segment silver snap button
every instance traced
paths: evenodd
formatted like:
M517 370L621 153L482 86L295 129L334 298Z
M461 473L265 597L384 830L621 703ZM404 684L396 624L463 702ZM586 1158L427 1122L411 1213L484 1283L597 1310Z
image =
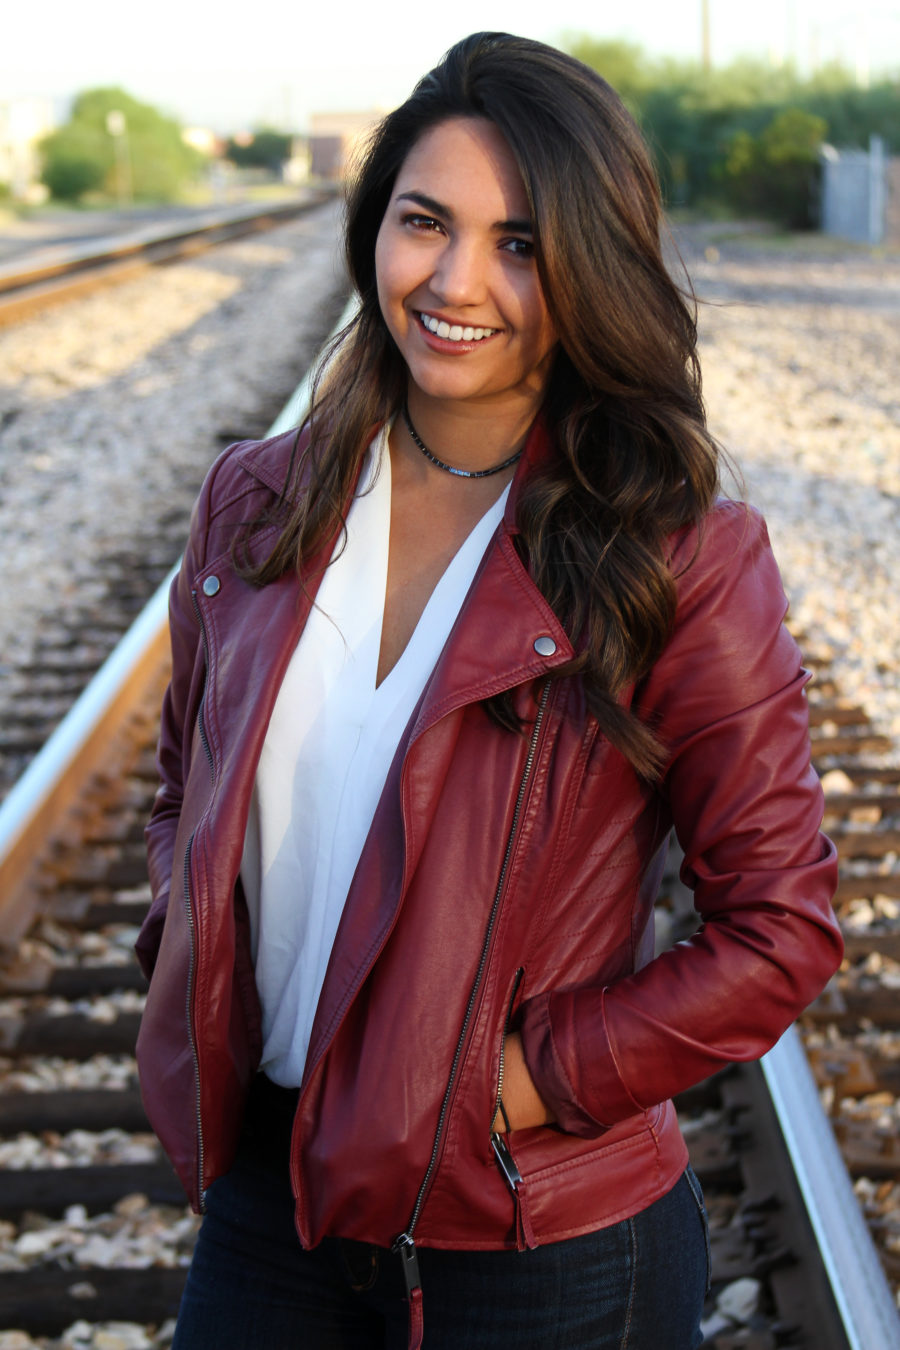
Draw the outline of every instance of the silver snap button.
M533 644L535 652L541 656L548 657L553 655L557 649L557 644L551 636L544 635L537 638Z
M211 597L217 594L220 589L221 584L219 579L216 575L211 575L204 580L202 586L202 590L206 596Z

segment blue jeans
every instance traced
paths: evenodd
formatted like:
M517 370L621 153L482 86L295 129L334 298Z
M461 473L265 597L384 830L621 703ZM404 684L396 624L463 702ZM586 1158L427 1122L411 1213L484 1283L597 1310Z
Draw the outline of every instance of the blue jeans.
M689 1169L671 1191L635 1217L591 1234L523 1252L418 1251L424 1309L424 1350L693 1350L701 1344L699 1325L709 1274L706 1220L698 1183ZM286 1116L265 1140L259 1124L246 1135L232 1170L209 1187L207 1208L184 1293L172 1350L406 1350L407 1308L400 1260L385 1248L332 1237L308 1253L297 1242L287 1169Z

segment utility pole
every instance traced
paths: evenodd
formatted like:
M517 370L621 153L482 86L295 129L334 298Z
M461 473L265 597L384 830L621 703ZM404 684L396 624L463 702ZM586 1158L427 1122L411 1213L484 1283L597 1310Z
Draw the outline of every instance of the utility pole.
M702 66L705 71L709 71L712 65L711 46L710 0L701 0L702 57Z
M132 183L131 162L126 119L124 113L119 110L110 110L106 117L106 128L113 141L116 166L116 185L119 207L121 210L132 203Z
M786 49L788 63L793 65L796 71L799 67L799 34L798 23L797 0L788 0L786 8Z
M861 14L857 16L856 37L856 53L855 62L856 82L859 87L865 89L870 87L870 6L867 0L861 5Z

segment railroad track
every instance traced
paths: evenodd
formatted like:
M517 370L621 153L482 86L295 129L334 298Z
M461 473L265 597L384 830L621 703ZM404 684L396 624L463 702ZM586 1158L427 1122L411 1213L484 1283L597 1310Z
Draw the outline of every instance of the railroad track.
M130 948L149 899L141 834L156 785L153 751L157 710L166 675L164 586L0 810L0 1127L0 1329L20 1328L33 1337L58 1337L66 1326L141 1321L131 1340L108 1329L96 1345L165 1345L197 1226L143 1118L132 1055L144 988ZM707 1311L708 1346L875 1350L900 1345L900 1324L883 1270L896 1291L900 1284L900 1149L896 1144L900 1079L900 1024L893 973L900 968L900 773L878 759L890 748L860 709L845 705L830 673L828 653L810 654L817 675L810 692L815 760L826 784L828 824L843 859L837 905L849 946L845 968L801 1023L809 1061L790 1037L759 1066L736 1067L679 1099L679 1111L711 1214L713 1287ZM684 897L673 874L662 891L663 925L680 937L686 923ZM834 1150L835 1136L844 1152L845 1172ZM835 1133L818 1104L822 1095Z
M0 265L0 325L8 325L45 308L134 277L149 268L190 256L237 238L281 225L333 196L336 189L327 185L305 189L290 201L209 211L190 224L145 226L123 234L81 244L43 247L27 259Z
M290 353L304 363L325 338L344 299L338 273L328 294L320 240L331 237L333 208L330 203L270 236L274 245L228 248L211 271L235 269L235 297L216 304L193 335L192 306L185 313L153 276L130 290L129 298L156 333L152 352L136 358L152 388L145 401L139 386L102 367L100 382L80 390L69 366L27 367L22 392L8 397L19 351L81 342L84 324L114 324L119 295L99 306L74 303L70 313L7 335L4 350L11 366L0 403L0 478L9 470L9 499L1 513L14 578L24 578L24 590L8 589L0 614L0 802L14 785L172 567L184 543L191 508L207 466L226 444L260 433L297 380ZM282 273L292 303L308 305L298 329L277 353L259 336L248 297L258 294L260 314L272 303L274 286L261 286L260 275ZM84 439L84 463L70 475L64 469L68 439ZM189 291L203 276L188 264L168 279ZM33 381L58 379L65 396L46 398ZM190 355L195 346L222 354L216 362ZM34 538L38 531L47 539L46 565ZM192 381L222 393L205 392L196 404ZM6 434L3 427L22 413L22 425ZM120 510L109 506L109 495L126 497ZM30 591L35 575L43 575L40 593ZM244 341L255 348L249 364L245 361ZM232 321L228 305L242 302ZM242 339L222 337L232 327ZM107 339L106 360L116 342ZM262 363L259 348L273 359ZM310 243L309 263L301 252ZM143 509L135 501L146 492Z

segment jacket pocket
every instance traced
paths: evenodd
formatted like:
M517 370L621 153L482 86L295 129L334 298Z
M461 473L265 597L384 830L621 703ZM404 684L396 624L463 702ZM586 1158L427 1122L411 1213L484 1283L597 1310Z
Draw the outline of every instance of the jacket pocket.
M502 1101L505 1060L505 1041L510 1029L516 1005L524 981L524 967L516 970L506 1004L506 1009L501 1031L496 1079L496 1089L490 1125L490 1144L494 1162L511 1194L514 1206L514 1221L517 1249L522 1250L537 1246L530 1217L526 1185L511 1151L508 1122Z
M500 1035L498 1054L498 1066L495 1081L495 1093L489 1126L493 1137L495 1123L500 1115L500 1123L505 1127L505 1117L503 1113L502 1098L505 1064L505 1041L509 1031L517 1001L524 981L524 968L520 967L516 970L507 1000L505 1013Z

